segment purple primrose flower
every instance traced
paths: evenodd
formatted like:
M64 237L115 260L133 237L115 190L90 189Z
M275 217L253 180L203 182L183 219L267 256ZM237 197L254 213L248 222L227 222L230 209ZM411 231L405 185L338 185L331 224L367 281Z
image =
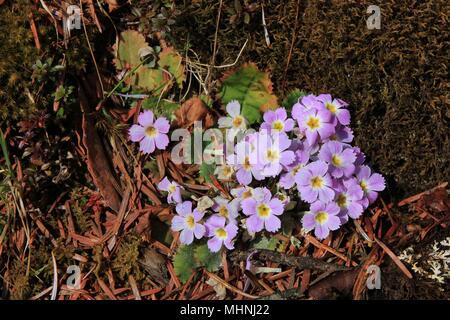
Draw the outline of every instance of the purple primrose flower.
M341 222L338 216L340 210L338 205L332 202L325 204L319 201L311 204L310 211L303 216L302 221L303 227L308 231L314 230L315 235L318 239L322 240L326 238L329 234L330 230L337 230L340 226Z
M176 207L176 211L178 214L172 220L172 230L177 231L181 231L180 238L180 242L187 245L192 243L194 238L200 239L204 236L205 232L205 226L204 226L198 222L203 218L204 213L200 212L196 210L192 211L192 202L188 201L182 202L184 203L179 203Z
M158 187L161 191L165 191L168 192L167 198L167 202L170 203L180 203L182 200L181 195L181 191L182 187L177 183L174 181L172 182L166 177L163 178L158 185Z
M166 148L169 143L169 139L167 133L169 132L170 126L169 122L166 118L162 117L159 118L154 121L154 115L152 111L147 110L139 114L138 119L138 124L134 124L129 130L130 140L134 142L140 142L140 151L146 154L154 153L155 148L162 150Z
M332 180L328 172L328 165L324 161L318 160L307 165L300 171L296 177L297 189L299 190L301 198L305 201L309 203L313 203L318 199L323 202L327 202L331 201L334 197L335 192L332 187Z
M237 234L238 228L235 224L231 223L226 224L226 219L223 217L218 215L214 215L210 217L206 223L206 226L208 234L207 234L210 238L207 243L209 249L213 252L218 252L221 248L224 244L226 248L230 250L234 249L233 239Z
M282 214L284 210L284 205L280 199L276 198L272 198L268 189L267 189L269 196L266 196L258 201L254 198L250 198L243 200L241 204L242 208L244 214L248 216L246 222L247 230L252 233L258 232L264 229L270 232L274 232L278 230L281 226L281 222L278 216Z

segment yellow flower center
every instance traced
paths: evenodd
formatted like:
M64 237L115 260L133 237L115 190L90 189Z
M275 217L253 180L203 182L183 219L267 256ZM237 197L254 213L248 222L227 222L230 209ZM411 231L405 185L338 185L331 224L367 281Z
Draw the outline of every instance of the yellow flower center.
M279 158L279 152L276 150L269 149L268 151L267 149L267 158L270 162L274 162L278 160Z
M310 129L311 130L318 129L320 126L320 122L319 118L315 117L310 117L306 124Z
M323 187L323 180L320 176L316 176L311 179L311 186L314 188L319 188L319 189Z
M219 215L223 217L228 218L229 214L229 212L226 206L221 206L219 209Z
M233 172L233 170L231 166L225 165L224 164L223 171L223 175L227 177L231 176Z
M248 156L246 156L244 160L243 168L248 171L249 169L250 171L251 167L250 161Z
M227 238L227 231L223 228L218 228L215 232L216 235L219 239L224 240Z
M342 161L343 162L341 157L335 154L332 157L331 161L334 166L336 167L340 167L342 165Z
M303 165L300 164L296 166L292 169L292 174L295 175L298 173L303 166Z
M234 117L232 122L233 126L233 127L237 128L241 127L244 121L243 117L241 116L238 116Z
M284 127L284 123L280 120L277 120L272 123L272 129L276 131L282 131Z
M347 202L347 198L345 194L340 194L337 198L336 202L338 205L338 206L342 208L342 207L346 207Z
M168 192L170 193L174 193L176 190L176 185L172 184L168 187Z
M195 225L195 221L193 215L188 215L185 220L185 222L188 228L190 229L194 229Z
M257 207L257 213L259 217L264 219L269 217L271 212L271 208L265 204L263 203L264 204L259 204Z
M368 186L366 181L364 180L363 179L360 183L360 185L363 191L366 192L368 190Z
M153 127L154 126L150 126L145 129L145 134L149 137L155 137L158 133L158 132L157 128Z
M244 191L242 194L242 199L246 199L252 197L252 195L253 195L251 190L246 190L248 191Z
M328 213L323 211L321 211L317 213L315 217L315 221L321 225L322 225L327 222L328 218Z
M333 103L329 102L328 101L325 105L328 110L332 113L336 113L337 109L335 105Z

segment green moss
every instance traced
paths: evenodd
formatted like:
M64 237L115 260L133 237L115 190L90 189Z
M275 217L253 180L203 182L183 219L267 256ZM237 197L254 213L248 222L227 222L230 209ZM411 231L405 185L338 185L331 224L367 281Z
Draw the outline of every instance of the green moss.
M33 35L30 29L28 19L28 15L32 10L31 2L26 0L18 0L11 4L8 2L0 6L0 40L1 44L0 49L0 119L4 120L8 117L15 119L22 114L26 114L33 111L36 107L28 95L34 90L33 85L30 80L32 72L32 66L39 56L33 40Z
M447 24L442 12L448 12L448 2L444 0L432 1L386 1L379 5L381 9L381 30L368 30L366 24L368 6L373 3L369 1L300 1L298 30L294 30L298 1L265 1L264 6L267 28L271 41L271 47L266 46L261 18L261 8L251 12L249 22L232 19L235 1L229 0L223 2L222 14L218 32L216 64L232 63L237 56L247 37L249 41L239 62L254 61L261 70L271 69L274 92L282 99L291 90L295 88L314 93L329 92L349 102L356 142L367 155L372 166L387 176L391 194L398 197L417 192L433 186L439 181L449 180L450 172L447 156L450 152L448 129L448 68L449 63L447 33ZM216 18L220 1L207 0L198 2L175 1L181 13L171 35L181 53L187 46L197 53L202 63L209 63L214 45ZM285 71L292 39L294 44L287 74ZM250 1L239 0L243 11L249 10ZM223 70L215 70L214 79L218 78Z
M113 271L117 272L118 277L123 281L128 281L128 276L131 275L138 281L143 279L145 275L141 270L138 262L139 254L139 250L142 244L142 239L138 235L130 233L125 236L121 242L111 262L111 264Z

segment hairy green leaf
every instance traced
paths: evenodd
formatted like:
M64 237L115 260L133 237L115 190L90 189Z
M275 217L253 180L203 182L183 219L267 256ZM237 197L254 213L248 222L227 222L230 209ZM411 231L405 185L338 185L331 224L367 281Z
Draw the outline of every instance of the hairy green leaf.
M182 84L186 77L184 64L181 57L172 47L168 47L159 52L158 61L154 68L149 68L155 63L148 64L157 52L150 48L143 35L135 30L128 30L121 33L118 42L114 45L116 59L114 60L117 68L120 70L127 70L128 72L125 79L125 83L145 90L159 96L163 91L166 92L176 83L181 88ZM152 52L152 54L147 53Z
M276 249L279 243L279 241L277 238L273 237L270 238L270 239L264 236L263 236L253 244L253 246L255 249L259 249L274 250Z
M259 71L255 64L248 63L235 70L227 73L222 77L219 95L223 103L226 104L233 100L237 100L241 103L243 116L252 124L261 120L261 111L266 111L277 107L277 98L272 92L272 83L269 77L268 73Z
M197 264L194 258L194 247L191 245L184 245L180 246L177 252L174 257L173 262L175 273L182 283L186 282L192 274L197 266Z
M295 90L290 91L283 101L281 105L289 111L292 110L293 105L297 103L299 100L299 99L308 94L306 92L298 89L293 89Z
M199 171L199 175L207 182L211 182L210 176L213 175L214 175L214 173L216 166L215 164L208 164L204 162L200 165Z
M208 248L206 244L202 244L204 245L200 245L195 248L195 257L197 261L200 266L204 266L208 271L213 272L218 271L220 267L221 262L221 258L220 253L216 252L216 253L211 252Z

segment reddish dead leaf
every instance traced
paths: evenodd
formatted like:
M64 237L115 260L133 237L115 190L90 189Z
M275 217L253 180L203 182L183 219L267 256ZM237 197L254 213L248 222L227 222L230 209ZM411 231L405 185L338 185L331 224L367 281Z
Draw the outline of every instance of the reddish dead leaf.
M208 121L204 121L204 129L208 128L207 124L212 126L213 122L211 119L212 117L208 109L200 98L196 97L192 97L184 103L179 109L175 111L176 120L174 123L174 127L188 127L196 121L201 121L205 120L208 115Z
M148 232L150 230L151 224L150 216L150 212L148 212L138 218L138 222L135 228L136 232L141 235Z
M399 202L398 205L399 207L415 202L420 199L423 195L429 193L438 188L446 188L446 187L448 184L448 182L445 182L436 187L432 189L415 195L405 199Z
M415 209L419 211L428 211L436 213L450 213L450 202L446 188L442 187L438 187L440 188L435 189L429 193L423 194L421 198L417 202L415 205Z

